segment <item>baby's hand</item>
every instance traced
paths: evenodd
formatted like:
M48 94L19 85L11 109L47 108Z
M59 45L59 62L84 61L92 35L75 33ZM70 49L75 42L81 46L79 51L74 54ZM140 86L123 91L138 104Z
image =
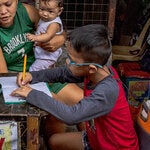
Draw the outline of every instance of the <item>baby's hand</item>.
M36 41L35 36L34 34L27 33L26 35L28 40L33 41L31 42L35 42Z

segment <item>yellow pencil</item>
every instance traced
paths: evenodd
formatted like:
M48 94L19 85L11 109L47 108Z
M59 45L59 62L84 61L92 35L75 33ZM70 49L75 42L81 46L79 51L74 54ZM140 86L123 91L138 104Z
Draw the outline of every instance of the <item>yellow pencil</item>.
M25 53L24 57L24 61L23 70L23 75L22 79L24 80L25 79L26 69L27 56Z

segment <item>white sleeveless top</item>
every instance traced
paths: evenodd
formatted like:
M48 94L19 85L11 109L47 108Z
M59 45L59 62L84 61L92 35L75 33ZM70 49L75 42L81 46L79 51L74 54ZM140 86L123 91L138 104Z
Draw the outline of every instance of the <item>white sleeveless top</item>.
M35 58L38 59L42 59L47 60L45 59L52 60L56 61L61 54L62 53L62 49L60 48L54 52L49 52L45 50L44 51L41 47L37 46L36 46L34 50ZM48 22L44 22L44 21L40 19L38 25L36 33L37 34L45 33L47 29L47 28L51 23L55 22L59 23L61 28L60 32L55 33L58 34L58 35L62 33L63 31L63 27L62 22L60 18L61 17L58 17L53 20Z

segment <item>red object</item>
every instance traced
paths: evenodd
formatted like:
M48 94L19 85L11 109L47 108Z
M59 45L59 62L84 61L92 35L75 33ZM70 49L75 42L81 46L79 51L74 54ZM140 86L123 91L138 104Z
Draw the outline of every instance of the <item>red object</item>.
M143 101L144 100L149 99L149 94L150 92L148 92L150 87L150 73L149 73L145 71L141 70L140 63L138 62L122 62L116 67L117 71L122 78L123 76L123 79L125 83L128 90L126 89L127 98L129 102L129 106L130 108L131 114L133 121L136 121L141 105Z
M129 106L130 110L133 122L135 122L136 121L141 108L141 105L140 105L137 107L130 105Z
M120 63L117 67L118 68L116 68L118 72L120 75L121 76L129 77L142 78L149 78L150 80L150 73L147 72L142 70L141 69L139 62L122 62L124 63Z
M118 75L114 69L112 67L114 74L113 78L117 80L118 82L118 87L120 90L116 103L111 112L103 116L98 117L86 122L86 129L91 148L94 150L100 150L98 149L109 150L121 150L126 149L131 150L139 150L138 144L138 140L136 134L136 133L133 127L133 122L130 115L130 112L123 88L121 82L116 79L119 79ZM88 91L85 84L85 86L84 90L87 90L83 93L85 93L87 97L92 91Z

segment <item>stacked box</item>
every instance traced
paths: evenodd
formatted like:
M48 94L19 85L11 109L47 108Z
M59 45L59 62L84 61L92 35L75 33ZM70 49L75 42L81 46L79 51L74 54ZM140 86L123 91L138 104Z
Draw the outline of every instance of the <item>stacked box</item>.
M117 70L122 80L126 86L125 90L127 95L127 99L130 101L136 101L141 103L144 100L148 100L150 97L150 73L143 71L140 68L140 64L137 62L123 62L125 63L121 63L117 66Z
M140 69L140 65L139 62L122 62L124 63L120 63L117 67L117 70L119 74L122 81L123 81L126 93L127 99L129 103L133 119L136 119L136 117L140 109L141 103L146 100L150 99L150 73L144 71Z

